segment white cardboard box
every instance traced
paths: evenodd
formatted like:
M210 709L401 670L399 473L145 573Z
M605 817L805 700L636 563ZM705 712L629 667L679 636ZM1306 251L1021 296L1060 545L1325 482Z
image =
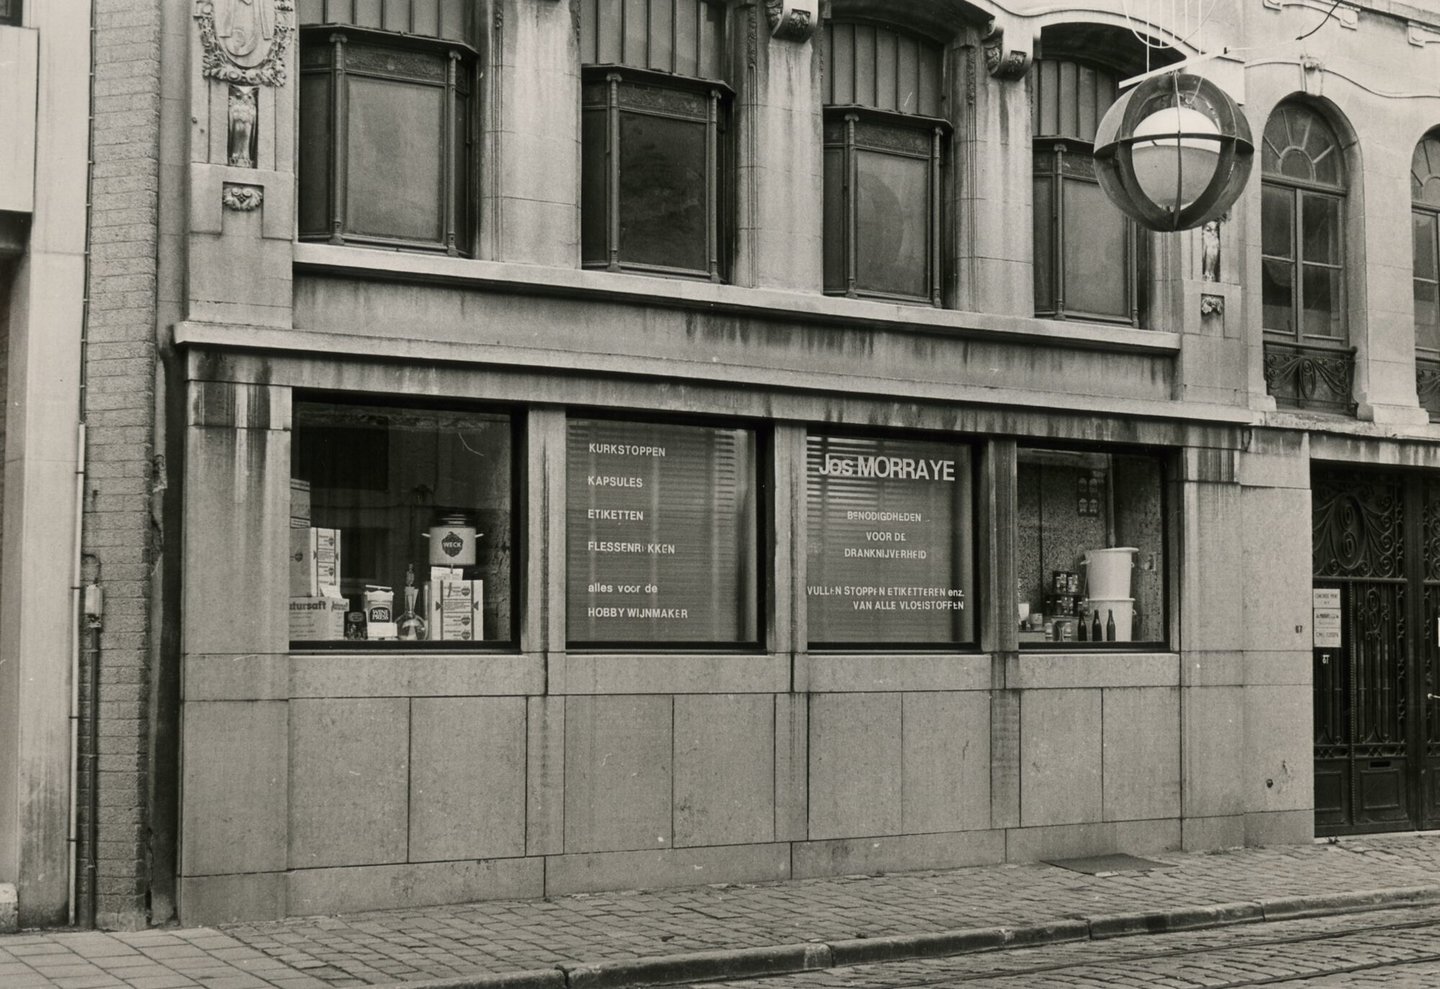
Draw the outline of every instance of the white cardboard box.
M340 578L342 570L341 530L306 526L290 528L290 592L292 596L319 597L340 597Z
M483 639L483 580L470 580L443 578L430 581L427 625L429 639L444 641L477 641Z
M344 617L350 605L345 598L318 596L291 596L289 608L289 638L293 641L318 641L344 639Z

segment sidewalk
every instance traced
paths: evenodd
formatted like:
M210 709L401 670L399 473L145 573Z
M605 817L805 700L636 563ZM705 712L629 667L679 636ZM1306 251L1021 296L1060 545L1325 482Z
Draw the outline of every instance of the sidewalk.
M1440 902L1440 836L1412 835L1350 838L1335 844L1146 856L1164 868L1092 875L1044 864L781 883L582 895L543 901L495 901L209 928L171 928L133 933L33 932L0 937L0 985L7 989L300 989L416 983L525 989L591 989L732 975L736 977L1018 944L1214 926L1383 905Z

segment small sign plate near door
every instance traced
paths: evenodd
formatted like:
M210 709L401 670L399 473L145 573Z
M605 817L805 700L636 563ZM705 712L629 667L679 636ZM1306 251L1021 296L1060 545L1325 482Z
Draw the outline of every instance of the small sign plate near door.
M1341 648L1341 634L1340 590L1336 588L1315 588L1312 593L1312 613L1313 647L1318 648Z

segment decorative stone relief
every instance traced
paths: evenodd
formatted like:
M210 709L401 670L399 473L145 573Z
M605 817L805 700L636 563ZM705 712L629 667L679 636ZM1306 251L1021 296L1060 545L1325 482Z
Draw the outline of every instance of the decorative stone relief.
M1219 315L1223 315L1224 311L1224 297L1219 295L1203 294L1201 297L1200 311L1202 316Z
M292 30L293 0L196 0L194 16L199 26L202 49L202 74L223 81L247 85L283 86L285 82L285 53Z
M1343 3L1337 3L1332 0L1263 0L1265 8L1280 11L1287 7L1296 6L1311 9L1325 14L1344 28L1354 30L1358 28L1358 9Z
M809 39L814 32L819 20L818 0L765 0L765 8L772 36L777 39L802 43Z
M225 207L232 210L244 212L254 211L260 207L263 201L263 191L260 186L240 184L225 183L223 187L222 202Z
M1005 28L997 18L990 21L986 34L980 39L985 55L986 66L991 76L1001 79L1012 80L1023 78L1028 71L1033 57L1033 48L1027 49L1012 45L1008 50L1005 45Z
M1203 225L1201 235L1202 252L1201 265L1201 272L1202 280L1208 282L1218 282L1220 278L1220 220L1210 220Z
M255 127L258 114L257 86L235 85L229 86L228 111L228 161L231 166L250 168L255 167L251 150L255 133Z

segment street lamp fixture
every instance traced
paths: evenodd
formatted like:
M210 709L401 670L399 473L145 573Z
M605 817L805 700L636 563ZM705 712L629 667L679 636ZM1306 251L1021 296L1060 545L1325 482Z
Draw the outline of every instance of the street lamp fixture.
M1249 175L1255 152L1248 125L1236 102L1215 84L1200 76L1176 72L1148 78L1121 96L1108 110L1098 125L1093 156L1101 189L1117 207L1148 229L1170 232L1197 227L1223 214L1237 199Z

